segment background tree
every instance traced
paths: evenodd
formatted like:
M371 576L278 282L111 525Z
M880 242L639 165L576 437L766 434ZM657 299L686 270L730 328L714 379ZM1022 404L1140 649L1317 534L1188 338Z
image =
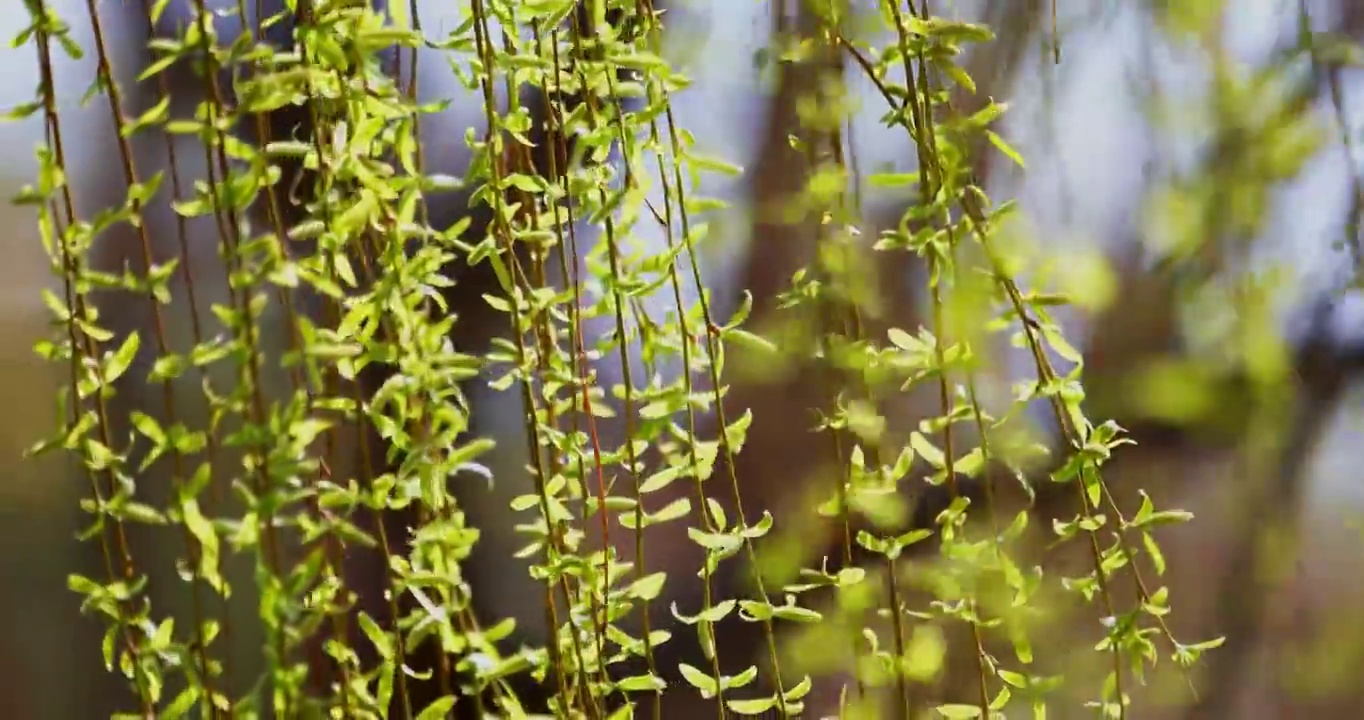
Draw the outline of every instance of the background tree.
M1170 42L1148 37L1134 44L1145 50L1174 47L1207 58L1214 71L1205 152L1191 160L1172 161L1154 145L1136 151L1132 168L1148 165L1149 208L1125 208L1125 219L1097 229L1116 238L1111 242L1148 247L1148 252L1121 252L1115 303L1102 307L1104 274L1080 272L1091 265L1089 255L1061 265L1054 282L1081 295L1098 314L1087 349L1086 389L1096 417L1116 417L1139 445L1119 450L1106 473L1117 506L1135 513L1138 488L1151 493L1158 507L1208 508L1197 521L1163 540L1170 573L1180 637L1208 638L1224 633L1244 647L1282 648L1288 637L1299 643L1320 630L1298 627L1295 635L1260 632L1273 610L1330 596L1332 604L1318 611L1318 617L1331 618L1330 608L1345 607L1345 588L1322 591L1321 581L1298 583L1282 603L1270 603L1268 593L1246 585L1257 563L1255 550L1270 531L1268 526L1286 521L1283 538L1303 534L1293 521L1303 498L1308 456L1348 382L1356 357L1331 326L1340 316L1335 308L1312 314L1325 322L1294 322L1301 331L1287 333L1302 350L1287 352L1273 349L1274 323L1251 322L1272 294L1262 283L1239 280L1251 264L1247 247L1273 246L1258 220L1276 187L1305 173L1302 163L1315 141L1324 155L1334 148L1320 141L1331 125L1307 125L1319 115L1329 120L1334 106L1344 107L1344 84L1337 61L1346 46L1284 28L1280 35L1293 39L1253 76L1228 59L1228 39L1245 19L1227 12L1226 32L1213 31L1221 10L1216 3L1201 3L1205 16L1184 8L1142 8L1143 18L1159 20L1170 33ZM887 395L874 387L858 388L856 367L838 367L835 347L825 347L813 358L802 354L801 329L822 328L825 336L856 330L866 337L883 337L887 328L937 328L932 297L925 297L922 266L906 255L904 263L855 264L861 253L856 241L829 230L824 215L812 213L795 220L789 210L793 197L804 199L809 180L830 163L877 165L880 157L859 157L853 146L868 147L856 126L841 142L828 142L842 131L812 116L808 96L827 92L826 79L865 77L856 60L856 22L843 29L853 41L841 63L835 54L839 44L830 41L834 18L814 12L815 4L773 13L774 39L759 39L754 45L772 46L766 57L779 58L782 45L801 38L822 49L767 63L775 82L762 129L751 144L753 160L745 177L748 200L731 216L750 230L733 234L748 252L725 251L717 268L707 268L718 299L713 309L716 318L728 318L739 305L735 287L752 294L752 326L777 339L790 371L774 383L769 372L758 376L735 367L725 408L730 420L752 411L745 449L736 456L732 471L741 480L746 514L756 523L763 509L771 511L783 527L801 529L806 553L854 562L839 542L839 523L812 512L812 499L825 500L849 460L845 454L858 438L856 428L843 429L834 440L811 441L812 408L831 409L836 389L846 389L885 409L888 434L875 443L897 449L924 420L942 413L938 388L926 383L915 395ZM490 494L479 480L454 482L467 515L484 533L478 552L467 571L486 622L501 616L516 617L529 642L544 644L545 625L535 626L542 599L531 591L538 583L519 585L509 579L502 563L520 541L509 531L514 521L506 512L508 501L531 490L520 469L529 456L517 455L520 408L498 412L492 408L518 402L513 391L500 397L475 390L472 435L489 434L499 437L499 455L487 462L494 478ZM967 116L985 106L985 98L1017 97L1020 105L1039 93L1026 93L1029 83L1051 83L1053 93L1066 86L1065 71L1085 63L1069 59L1074 33L1051 21L1046 5L988 3L978 10L989 25L1004 32L997 42L980 46L965 56L967 73L976 80L977 92L953 94L954 112ZM667 601L676 599L683 608L697 608L702 585L689 579L701 556L686 539L686 528L700 526L695 502L691 521L653 526L647 540L651 566L670 573L665 596L653 604L652 627L672 626L676 656L657 655L655 662L681 703L695 694L673 670L679 660L700 668L707 664L689 631L673 623ZM187 69L138 84L131 83L139 42L112 42L116 32L145 33L145 17L130 3L126 17L102 8L110 68L129 77L121 106L125 119L139 118L169 95L173 115L185 118L202 99L203 83ZM213 243L193 241L225 232L210 216L182 221L155 202L142 210L155 258L175 257L178 238L188 238L184 269L193 276L201 314L209 302L230 303L219 258L207 250ZM1271 675L1270 660L1260 666L1251 652L1211 654L1200 712L1222 717L1238 698L1254 707L1286 710L1288 693L1279 694L1272 683L1250 681ZM458 274L451 310L458 315L456 343L462 351L477 355L506 319L480 301L495 285L483 265L481 282L468 273ZM188 197L191 177L209 175L217 160L184 136L170 144L153 133L135 134L127 146L134 170L179 167L184 174L181 198ZM875 186L894 174L876 167L877 181L858 183L827 212L850 218L863 239L876 239L880 230L896 228L906 199L877 195ZM468 161L455 139L464 127L482 128L479 109L458 103L422 123L424 163L454 174ZM1038 152L1020 142L1031 164L1026 185L999 167L1000 155L981 143L969 173L996 198L1028 194L1056 177L1063 185L1068 174L1038 170ZM137 329L145 338L134 365L144 375L159 356L149 340L156 322L148 303L124 292L101 303L105 325L120 338ZM121 161L92 164L89 172L76 175L81 218L122 203L129 176ZM159 385L139 383L131 372L114 398L127 406L112 411L114 437L132 430L119 424L134 408L166 424ZM143 238L133 227L111 227L96 247L99 266L116 272L140 262ZM715 631L730 648L721 653L728 673L739 672L751 662L744 654L765 654L761 625L729 619L734 626ZM1044 465L1028 466L1039 495L1031 528L1044 531L1075 513L1069 491L1047 492ZM179 548L162 550L169 529L156 527L129 537L141 564L154 576L170 577ZM974 651L958 653L955 641L949 645L966 666L966 681L949 672L920 699L974 702L980 675ZM293 313L327 313L327 302L298 295L299 307L290 308L284 296L268 310L274 357L288 346ZM256 607L239 593L232 644L242 649L229 655L234 666L257 660L263 638L253 637ZM405 88L409 77L430 75L434 81L418 83L422 94L441 98L451 87L441 85L440 63L424 60L414 69L410 53L392 52L387 56ZM283 229L296 223L293 191L307 183L282 182L272 202L257 203L256 222L265 228L277 221ZM328 467L341 478L365 464L351 449L367 446L376 462L382 444L361 445L339 431L329 440ZM834 291L833 299L794 308L780 298L801 268ZM1005 354L1003 360L986 365L977 389L985 400L993 387L1004 391L999 413L1008 407L1009 378L1018 376L1020 364ZM1335 27L1344 38L1358 37L1357 25L1347 2L1337 9L1306 7L1300 14L1319 27ZM618 417L597 423L598 442L610 449L634 434L621 399L599 398L598 405L615 404ZM1343 567L1353 554L1339 539L1298 548L1297 556L1311 560L1311 567ZM244 122L247 137L259 144L265 135L277 140L297 131L302 117L297 109L263 125ZM162 310L171 334L193 335L187 287L176 285L174 303ZM916 509L898 528L929 527L946 503L924 502L921 484L905 483ZM448 194L430 202L428 225L448 228L464 212L465 198ZM151 507L166 505L173 471L166 458L149 471L167 474L159 483L150 473L139 483ZM722 597L738 592L748 574L731 562L714 583ZM355 589L377 601L380 581L375 567L354 567ZM1242 321L1226 329L1202 308L1229 298ZM113 134L84 137L68 132L69 139L80 137L82 152L108 151L118 144ZM261 381L270 392L285 395L298 380L282 369ZM604 352L597 369L604 382L623 379L625 365ZM1148 97L1162 97L1157 62L1146 62L1142 77ZM607 316L584 319L583 330L596 337L610 334L615 322ZM957 455L964 458L977 441L967 422L957 434ZM685 32L693 8L674 8L677 18L666 16L670 32ZM632 534L622 529L610 535L620 557L631 556ZM668 507L691 490L681 482L669 485L658 507ZM1038 38L1067 49L1067 59L1057 66L1052 52L1036 53ZM1038 561L1052 574L1083 560L1050 556ZM867 105L882 103L873 84L859 79L859 96ZM1138 9L1122 9L1103 16L1112 22L1137 23ZM168 587L156 604L183 603L189 596L179 588ZM921 437L938 448L944 447L943 428L928 425ZM543 104L530 127L540 131L555 120ZM904 151L895 170L911 171L923 158ZM1348 248L1354 232L1353 207L1341 223ZM1334 647L1334 670L1343 673L1350 654ZM239 590L251 586L249 564L234 575ZM837 684L816 683L830 703L838 701ZM877 292L853 292L870 275L877 275ZM1012 243L1028 243L1025 228L1000 235ZM721 491L715 497L732 520L737 510ZM1320 703L1353 701L1337 691L1323 694ZM235 459L222 449L214 464L229 469ZM270 33L283 45L288 24L275 24ZM184 420L204 410L189 404L176 410ZM1226 577L1214 579L1204 569L1226 563ZM648 299L661 309L671 304L667 291ZM428 36L439 37L429 13L421 13ZM867 269L851 283L846 279L849 264ZM1075 681L1075 689L1094 694L1097 684ZM183 6L179 18L193 21L196 8ZM1162 259L1153 272L1146 272L1147 255ZM1045 288L1051 281L1037 268L1036 287ZM1199 596L1213 598L1207 609L1190 604ZM1066 17L1083 18L1083 8L1070 7ZM1064 642L1060 642L1048 658L1063 658ZM1246 344L1259 348L1256 352L1225 351ZM1247 699L1248 689L1264 693L1258 703ZM581 248L596 241L584 227ZM1055 157L1065 157L1067 142L1058 142ZM513 419L513 428L497 424L499 415ZM884 158L896 162L895 147L886 147ZM228 43L234 32L220 28L220 40ZM178 144L183 149L173 164L168 155ZM714 475L722 479L730 471L721 463ZM824 104L836 107L838 98L824 94ZM1026 138L1028 123L1020 120L1017 132ZM389 529L398 538L404 530L400 522ZM1132 386L1142 387L1137 403L1132 401ZM962 259L967 264L988 262L986 257ZM713 438L717 430L701 428L698 434ZM182 403L195 395L188 388L180 393ZM542 156L536 173L549 175ZM101 98L84 111L94 117ZM827 537L828 552L812 538ZM949 638L963 627L945 625ZM370 614L382 618L387 610L377 606ZM1296 392L1283 378L1298 377ZM62 13L74 22L81 13L73 11ZM233 673L239 684L252 674ZM1191 362L1171 362L1170 352ZM705 373L698 374L697 384L705 388ZM1066 552L1086 551L1083 542ZM713 423L715 419L704 414L698 422ZM737 348L732 363L743 364ZM1327 705L1299 704L1299 710ZM62 118L86 116L74 116L63 106ZM588 273L601 272L584 261ZM744 138L728 140L743 148ZM763 545L782 542L780 534ZM1202 592L1209 582L1217 592ZM81 43L94 54L92 41ZM1011 117L1026 116L1016 107ZM97 647L97 637L83 645Z

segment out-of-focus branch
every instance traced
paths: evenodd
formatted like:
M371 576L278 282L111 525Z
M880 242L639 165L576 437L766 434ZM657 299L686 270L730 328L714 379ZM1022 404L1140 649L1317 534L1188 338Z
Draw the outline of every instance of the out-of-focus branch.
M981 22L998 34L993 41L974 46L967 57L963 68L975 85L974 93L961 86L954 87L951 94L950 108L954 115L967 117L986 107L990 101L1004 97L1015 90L1027 53L1049 13L1050 4L1042 0L990 0ZM990 151L990 146L983 136L978 138L970 149L975 183L981 187L987 187L999 153ZM877 227L895 227L903 211L903 207L896 207L890 215L875 218L872 224Z
M1361 216L1364 212L1364 176L1356 166L1356 143L1350 122L1341 76L1343 69L1337 60L1323 55L1323 48L1319 47L1312 29L1311 19L1306 0L1298 0L1300 34L1312 59L1312 77L1327 84L1343 151L1350 168L1351 200L1349 212L1343 228L1345 243L1350 252L1354 271L1353 280L1355 284L1364 283L1364 251L1361 247ZM1341 0L1338 4L1341 25L1346 38L1352 40L1356 50L1359 32L1364 26L1364 12L1360 3L1349 0Z
M791 142L792 136L804 139L799 107L802 98L811 96L824 81L838 78L840 71L836 59L821 55L804 61L779 63L777 89L771 100L766 125L751 173L750 198L752 217L749 252L738 286L748 290L754 297L753 314L759 319L771 310L797 270L810 266L815 257L818 229L818 217L793 217L793 207L797 206L815 169L811 158ZM819 18L800 1L789 30L783 31L789 21L777 18L773 41L777 50L798 39L812 37L818 32Z
M781 314L778 297L787 290L795 271L813 265L818 245L819 217L797 217L787 209L799 207L816 162L789 138L802 139L808 133L800 119L800 105L826 83L841 83L840 68L835 59L817 49L808 55L780 62L766 126L750 176L751 227L748 260L738 274L737 286L753 294L751 325L761 327ZM820 406L818 386L812 367L796 367L792 376L727 378L730 389L724 401L727 418L732 422L746 411L754 413L742 451L734 455L732 471L739 482L745 511L769 511L779 518L790 500L798 495L809 470L825 460L824 445L804 436L814 427L811 409ZM678 657L690 662L702 652L693 632L682 632L661 649L656 662L672 688L662 698L666 717L713 714L713 701L700 701L672 670ZM657 549L653 568L680 577L690 572L701 560L701 550L684 536L685 523L671 523L651 528L650 546ZM715 628L723 672L737 672L752 664L750 654L763 645L763 627L731 615ZM786 11L787 3L775 2L774 7L774 58L782 57L779 50L800 39L816 37L821 20L806 2L793 3L795 10ZM737 593L750 569L737 559L720 567L714 585ZM681 607L698 607L702 588L698 583L675 588L674 601ZM726 491L707 493L732 513L734 504ZM730 470L720 460L713 481L727 485Z
M1205 659L1206 683L1198 701L1189 709L1188 720L1229 717L1234 712L1241 685L1263 639L1269 588L1246 588L1247 578L1253 578L1264 563L1263 541L1268 532L1285 539L1276 548L1295 547L1301 509L1307 485L1306 468L1350 380L1364 370L1364 358L1343 355L1330 344L1326 327L1331 305L1323 304L1298 364L1299 388L1292 410L1253 427L1249 452L1266 456L1263 464L1257 463L1258 457L1246 457L1243 481L1238 488L1240 511L1234 517L1236 538L1219 587L1214 592L1218 632L1228 639L1225 648Z

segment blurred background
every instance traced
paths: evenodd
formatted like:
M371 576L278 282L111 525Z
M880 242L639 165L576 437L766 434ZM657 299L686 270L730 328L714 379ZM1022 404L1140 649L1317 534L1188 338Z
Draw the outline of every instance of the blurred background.
M1187 166L1202 152L1209 129L1198 113L1209 103L1210 63L1207 54L1168 41L1147 3L1106 0L1057 0L1056 34L1062 47L1060 64L1053 63L1050 27L998 25L1000 33L1026 32L1017 83L997 91L1011 106L1004 133L1027 160L1027 171L1000 167L990 178L994 198L1019 198L1038 241L1078 256L1132 242L1145 226L1151 177ZM85 480L56 457L26 462L20 453L57 423L53 400L62 370L39 360L30 350L50 320L38 292L53 284L30 212L0 205L5 261L0 264L0 621L0 689L6 718L41 720L103 716L119 683L108 680L99 662L98 624L77 614L78 598L65 588L67 574L93 566L93 550L74 541ZM754 162L771 95L757 60L770 32L767 3L726 0L675 0L669 4L670 57L695 79L693 87L678 97L678 118L705 151L746 165ZM1331 96L1323 91L1314 103L1324 140L1302 174L1274 189L1257 255L1287 272L1282 312L1285 335L1298 333L1307 301L1346 282L1353 269L1342 240L1355 175L1364 165L1344 148ZM1353 387L1312 463L1301 527L1312 568L1291 581L1311 597L1310 612L1347 621L1364 620L1341 586L1359 587L1364 534L1355 518L1363 509L1364 388ZM1353 1L1240 0L1231 3L1221 41L1238 66L1247 70L1263 66L1299 39L1304 8L1313 28L1364 35ZM102 97L80 106L96 68L90 58L59 61L58 82L73 180L88 209L109 202L111 129ZM708 179L706 191L736 203L729 220L718 220L706 273L718 289L732 291L747 245L743 179ZM43 141L40 118L0 125L0 186L11 196L34 176L33 148ZM911 170L914 156L902 132L879 128L875 111L862 114L851 138L868 173L891 167ZM30 100L38 79L33 48L5 46L0 52L0 104L9 107ZM476 123L477 101L434 61L422 82L427 94L454 96L456 109L444 116L443 143L459 143L461 123ZM121 1L97 2L126 77L136 65L143 21ZM1364 126L1362 71L1349 67L1340 73L1346 132L1358 137ZM456 26L461 12L442 0L421 0L425 29L432 37ZM57 12L74 26L76 41L89 48L92 39L84 1L50 0ZM518 433L520 414L514 403L484 403L494 430ZM1364 340L1364 314L1345 308L1334 330L1344 344ZM13 38L28 22L17 3L0 17L0 34ZM936 12L981 18L986 2L960 2ZM1148 100L1157 91L1174 111L1169 119L1154 120ZM882 103L866 83L854 83L855 99L874 109ZM514 473L523 460L510 448L489 463ZM522 490L513 483L500 485L487 503L502 504ZM868 195L869 207L891 207L892 199ZM1071 318L1075 333L1087 332L1080 318Z

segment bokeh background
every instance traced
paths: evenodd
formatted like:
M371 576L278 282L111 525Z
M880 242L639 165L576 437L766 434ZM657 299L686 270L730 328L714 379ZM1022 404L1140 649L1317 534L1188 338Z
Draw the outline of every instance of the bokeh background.
M1040 239L1077 253L1129 241L1144 221L1142 201L1152 165L1170 168L1191 162L1206 136L1196 123L1153 124L1138 91L1155 86L1188 109L1207 103L1208 58L1166 42L1143 3L1106 0L1057 0L1062 62L1056 66L1044 46L1049 29L1032 40L1021 82L1008 90L1011 111L1005 132L1028 160L1028 170L996 173L991 194L1021 199ZM97 623L77 615L77 597L65 589L65 576L92 565L92 552L74 541L84 481L58 458L23 460L23 449L53 428L60 369L40 361L30 350L49 322L38 291L53 285L30 213L0 205L0 416L0 694L5 718L40 720L102 716L114 689L99 664ZM746 164L752 161L768 108L756 58L767 40L767 3L729 0L674 0L669 11L671 58L694 77L694 87L678 97L679 120L708 152ZM1293 338L1303 299L1341 282L1352 268L1339 246L1341 220L1350 204L1350 174L1361 166L1330 138L1302 176L1277 190L1265 232L1264 259L1288 269L1295 280L1283 310L1285 332ZM1364 532L1355 525L1363 506L1364 388L1355 388L1312 465L1304 532L1321 537L1303 550L1326 558L1293 582L1318 585L1324 595L1360 567L1349 562L1364 551ZM108 168L111 134L102 97L82 109L81 97L96 72L90 57L59 61L60 104L69 132L70 175L93 204ZM1300 5L1296 0L1234 0L1225 27L1225 44L1246 68L1263 63L1298 37ZM0 187L9 197L34 176L33 148L42 141L40 120L0 124ZM867 169L910 165L913 156L902 134L877 127L875 113L866 113L852 138ZM32 47L0 48L0 105L12 106L30 99L38 79ZM720 222L707 271L718 288L731 287L735 262L745 254L744 222ZM476 123L477 103L436 63L427 63L426 92L457 97L448 124ZM137 35L117 0L99 2L120 61L131 68ZM434 36L458 23L457 2L421 0L426 30ZM92 43L83 0L50 0L84 46ZM734 201L735 220L744 212L742 179L709 179L708 192ZM1364 73L1349 69L1341 77L1347 108L1364 108ZM1315 26L1334 28L1346 3L1307 2ZM28 23L21 3L0 13L0 35L11 38ZM1337 325L1342 340L1364 338L1364 313L1343 314ZM487 412L513 434L521 418L515 405L492 403ZM1359 605L1338 597L1312 610L1361 620ZM495 505L522 491L505 482L486 501ZM492 460L494 470L521 465L513 449ZM1364 109L1348 110L1349 133L1364 130ZM855 87L859 101L876 108L880 101L863 84ZM968 17L981 12L980 3L962 2L954 10ZM439 142L458 143L462 133L449 126ZM1325 95L1317 101L1324 120L1332 117Z

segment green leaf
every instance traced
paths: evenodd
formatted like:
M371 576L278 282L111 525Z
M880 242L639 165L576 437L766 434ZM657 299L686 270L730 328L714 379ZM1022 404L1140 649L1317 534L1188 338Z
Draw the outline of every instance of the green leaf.
M809 675L805 675L799 683L782 693L782 697L785 702L790 703L798 701L806 696L812 688L812 681Z
M918 456L922 458L935 468L940 469L945 468L946 460L944 453L934 445L922 434L916 431L910 434L910 446Z
M637 598L648 601L655 599L659 596L666 580L666 572L656 572L638 579L631 585L630 594Z
M772 342L758 335L739 328L733 328L723 332L722 337L725 341L732 344L736 347L764 357L771 356L776 356L780 354L778 347Z
M433 702L420 712L417 716L417 720L435 720L445 718L453 707L456 701L455 696L445 696Z
M145 504L136 502L129 502L121 508L122 517L133 522L152 525L166 525L168 521L165 515L155 508Z
M760 621L766 620L773 617L774 613L771 605L760 601L740 600L739 604L741 612L741 617L747 620Z
M912 173L881 173L873 174L867 177L867 181L871 187L882 188L890 188L901 187L918 184L920 176L918 172Z
M778 699L775 695L767 698L749 699L726 699L726 706L736 714L752 716L762 715L777 706Z
M1021 168L1026 168L1026 164L1021 154L999 135L995 132L990 130L985 130L986 137L992 145L1013 162Z
M189 687L179 693L176 698L161 711L158 716L162 720L176 720L185 716L200 698L200 690L195 687Z
M197 501L187 497L179 507L182 521L199 545L199 565L197 574L219 593L224 593L225 583L219 572L220 544L216 529L200 511ZM195 476L207 475L208 466L204 465Z
M816 611L792 605L785 606L776 606L772 608L773 615L777 618L796 622L807 623L813 623L822 620L822 615Z
M394 655L391 639L369 615L360 610L356 617L361 629L386 663L391 662Z
M666 689L667 683L657 676L650 674L641 675L624 678L617 682L617 688L623 691L631 692L650 691L660 691Z
M701 692L702 696L706 698L714 697L718 690L718 684L716 680L704 672L686 663L680 663L678 668L686 681Z
M468 464L481 455L492 450L496 445L495 441L489 438L477 438L451 451L447 461L450 467L457 468Z
M122 345L109 359L104 368L104 383L111 384L124 374L133 361L140 346L139 334L135 332L129 334Z
M671 521L687 516L691 511L690 499L685 497L677 499L655 513L648 514L645 524L650 525Z
M695 153L687 153L687 161L696 170L713 172L729 176L738 176L742 174L742 167L715 158Z

